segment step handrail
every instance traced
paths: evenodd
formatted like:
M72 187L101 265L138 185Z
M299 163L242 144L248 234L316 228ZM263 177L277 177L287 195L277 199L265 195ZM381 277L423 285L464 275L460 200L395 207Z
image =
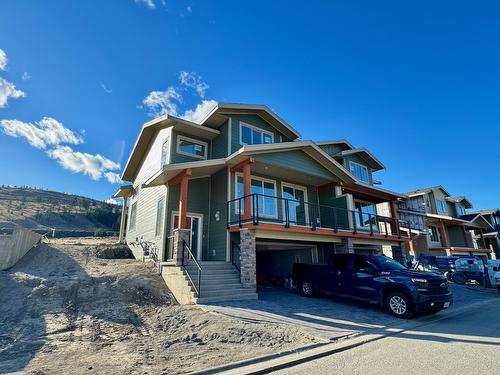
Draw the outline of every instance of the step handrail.
M181 265L184 269L188 278L189 279L191 284L195 290L198 298L202 297L201 296L201 278L203 269L187 244L183 239L183 243L182 260ZM194 262L197 268L198 272L197 282L196 286L189 273L185 264L185 250L187 250L189 256Z
M234 241L232 241L231 248L230 257L231 255L231 264L235 267L239 274L241 271L240 267L236 262L234 251L236 247L238 249L238 253L241 253L241 249L239 245Z

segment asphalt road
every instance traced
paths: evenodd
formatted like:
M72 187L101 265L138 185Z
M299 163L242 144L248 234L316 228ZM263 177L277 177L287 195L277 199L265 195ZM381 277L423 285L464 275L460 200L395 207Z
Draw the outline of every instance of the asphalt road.
M500 298L496 297L479 306L474 306L458 314L454 314L414 329L408 330L394 336L390 336L343 352L276 372L272 374L364 374L405 375L420 374L500 374Z

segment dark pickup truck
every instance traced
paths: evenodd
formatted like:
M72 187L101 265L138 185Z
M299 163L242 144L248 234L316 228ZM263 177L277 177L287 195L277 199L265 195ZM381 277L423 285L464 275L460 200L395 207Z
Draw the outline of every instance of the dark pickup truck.
M299 292L306 296L313 296L318 293L331 294L365 301L378 304L384 307L396 317L405 318L410 318L418 311L437 312L450 306L453 301L452 293L448 290L448 282L445 276L437 273L410 270L392 259L384 256L349 254L337 254L332 257L327 265L311 264L295 264L293 270L293 280Z

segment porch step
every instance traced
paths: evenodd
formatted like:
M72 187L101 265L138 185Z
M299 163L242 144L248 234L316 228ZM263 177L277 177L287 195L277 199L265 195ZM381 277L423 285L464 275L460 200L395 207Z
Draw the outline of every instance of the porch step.
M198 276L198 269L193 261L188 261L185 267L175 267L176 271L172 270L168 272L178 275L174 284L168 286L174 288L178 291L176 298L179 300L192 301L186 303L211 303L242 300L254 300L259 297L254 289L247 289L242 287L239 271L231 263L225 262L199 262L202 268L201 281L201 296L198 298L189 278L190 277L196 285ZM184 285L180 289L179 285Z

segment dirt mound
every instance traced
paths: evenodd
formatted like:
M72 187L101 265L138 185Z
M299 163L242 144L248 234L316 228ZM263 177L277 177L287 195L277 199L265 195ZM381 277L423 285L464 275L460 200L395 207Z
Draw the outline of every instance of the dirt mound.
M115 245L104 245L98 246L95 250L95 257L102 259L133 259L134 257L132 252L128 246L124 245L117 244Z
M149 373L185 373L252 357L288 350L314 342L315 338L296 329L285 326L240 321L216 314L206 312L195 306L179 306L159 276L148 265L133 259L103 259L97 257L99 250L113 248L113 245L90 246L90 240L81 240L71 244L45 244L31 251L12 269L0 272L0 318L0 373L16 372L61 374L74 373L114 374Z

